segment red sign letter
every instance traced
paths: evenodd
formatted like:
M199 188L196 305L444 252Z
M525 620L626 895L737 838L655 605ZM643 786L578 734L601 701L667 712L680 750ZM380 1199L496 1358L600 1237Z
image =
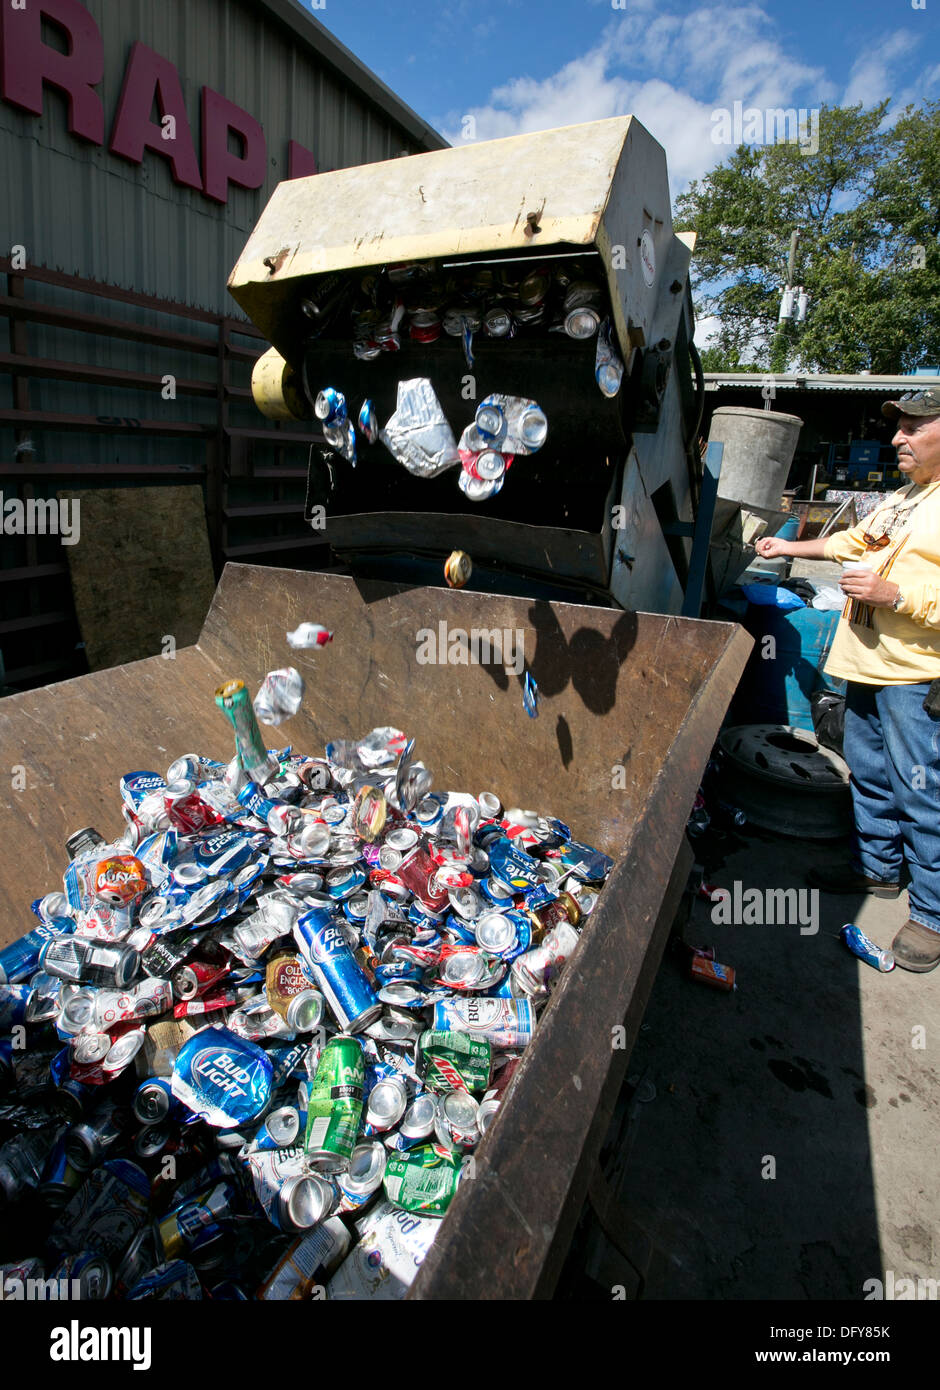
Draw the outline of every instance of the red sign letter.
M318 174L316 158L313 153L297 142L291 139L288 146L288 155L289 165L287 178L291 179Z
M145 149L153 150L170 161L176 183L202 190L202 181L178 75L173 63L137 41L132 48L125 75L110 144L111 151L137 164L142 162ZM159 125L150 119L155 97L161 116L170 119Z
M266 170L266 147L263 129L253 117L208 87L202 87L202 159L204 175L204 190L207 196L221 203L227 203L229 181L247 189L260 187L264 181ZM242 155L230 153L228 143L230 130L242 138Z
M100 33L92 17L77 0L31 0L25 9L15 9L6 1L0 5L0 33L2 37L2 66L0 72L3 98L40 117L43 112L43 86L47 83L67 93L69 100L68 124L70 132L100 145L104 138L104 116L101 100L94 88L103 78L103 47ZM42 16L64 29L68 43L68 53L64 54L42 41Z

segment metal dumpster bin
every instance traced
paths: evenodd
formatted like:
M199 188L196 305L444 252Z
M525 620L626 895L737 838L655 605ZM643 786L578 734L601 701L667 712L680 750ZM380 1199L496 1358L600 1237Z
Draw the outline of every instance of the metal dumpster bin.
M695 372L689 270L694 233L673 233L665 152L634 117L617 118L459 147L280 183L228 279L231 293L276 350L256 381L255 399L268 414L311 417L317 392L330 385L345 393L353 419L368 397L382 426L395 410L398 381L429 378L457 439L490 391L535 399L548 416L548 437L539 452L515 460L498 495L474 504L458 490L453 468L433 478L414 478L383 446L359 439L357 468L324 449L312 448L307 519L325 509L325 539L353 572L426 584L442 582L443 559L456 546L474 557L472 588L679 613L687 577L688 547L678 528L691 525L701 468L696 440L704 379ZM408 315L398 325L399 348L362 361L355 353L354 324L377 303L385 319L419 302L446 321L448 307L484 315L489 306L501 306L514 316L515 337L491 337L481 327L473 334L471 367L461 338L443 332L432 342L410 336ZM596 336L576 341L553 318L566 282L595 283L600 317L609 314L626 371L619 395L607 399L594 379ZM525 285L533 275L547 277L544 320L529 322Z
M121 832L117 779L133 768L161 769L191 749L227 760L232 754L229 726L214 705L214 691L225 678L242 677L252 688L288 655L285 633L313 618L335 630L334 643L321 651L290 654L308 684L303 710L278 731L278 740L316 753L330 737L357 737L374 725L392 723L412 733L438 787L493 789L507 801L558 813L583 838L615 857L615 866L497 1118L476 1153L476 1178L463 1183L411 1294L424 1298L525 1298L550 1294L589 1180L664 944L656 923L700 776L752 643L737 625L393 585L270 568L228 565L197 643L169 660L157 656L0 701L0 753L5 767L23 769L26 788L0 792L0 891L4 905L0 944L30 929L29 901L60 886L66 835L92 823L107 837ZM541 688L540 716L530 721L521 706L520 679L499 664L415 664L420 631L441 625L450 631L510 633Z

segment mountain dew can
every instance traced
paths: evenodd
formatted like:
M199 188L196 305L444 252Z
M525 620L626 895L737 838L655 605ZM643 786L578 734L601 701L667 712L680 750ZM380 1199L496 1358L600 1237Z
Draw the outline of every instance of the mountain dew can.
M424 1083L427 1089L438 1093L455 1090L475 1091L486 1090L489 1083L492 1061L492 1046L487 1039L457 1031L438 1031L428 1030L421 1034L418 1045L424 1068Z
M226 715L234 729L237 755L240 763L249 777L261 785L270 779L275 769L265 747L247 688L242 680L234 679L224 683L215 691L215 703Z
M461 1174L462 1156L437 1145L424 1145L403 1153L391 1153L387 1159L383 1181L386 1194L395 1205L408 1212L428 1216L443 1216L455 1195Z
M356 1142L363 1110L365 1068L361 1045L355 1037L345 1034L336 1034L327 1044L320 1058L315 1075L308 1088L305 1154L311 1166L328 1174L346 1171Z

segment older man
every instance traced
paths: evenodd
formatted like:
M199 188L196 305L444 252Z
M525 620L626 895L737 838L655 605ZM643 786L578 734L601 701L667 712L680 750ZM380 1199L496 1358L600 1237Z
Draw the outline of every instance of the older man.
M853 864L845 869L810 874L810 881L829 892L897 896L904 859L909 869L909 918L892 943L897 965L922 974L940 965L940 720L923 707L932 683L940 677L940 388L931 387L883 404L882 414L895 421L898 468L909 482L854 528L822 540L791 542L765 537L757 543L758 554L766 558L783 555L851 562L866 566L842 571L841 587L848 598L825 667L827 674L847 681L844 751L850 769L855 826Z

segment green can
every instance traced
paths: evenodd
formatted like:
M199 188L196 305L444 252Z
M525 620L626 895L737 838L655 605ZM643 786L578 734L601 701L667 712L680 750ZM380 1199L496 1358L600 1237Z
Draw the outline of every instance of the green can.
M424 1062L426 1088L439 1093L454 1090L484 1091L489 1083L492 1061L492 1047L488 1040L457 1031L429 1031L421 1033L418 1046Z
M307 1124L304 1147L308 1163L314 1168L325 1173L338 1173L346 1170L357 1139L363 1108L365 1069L361 1045L356 1037L338 1033L327 1044L320 1058L314 1078L308 1085Z
M401 1153L391 1152L386 1162L384 1185L386 1197L397 1206L411 1213L432 1216L443 1216L456 1193L461 1173L461 1158L459 1154L449 1153L434 1145L424 1145Z
M249 777L261 784L270 778L274 770L273 763L266 750L251 701L243 680L234 679L225 683L215 691L215 703L226 715L234 728L237 757Z

